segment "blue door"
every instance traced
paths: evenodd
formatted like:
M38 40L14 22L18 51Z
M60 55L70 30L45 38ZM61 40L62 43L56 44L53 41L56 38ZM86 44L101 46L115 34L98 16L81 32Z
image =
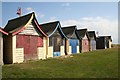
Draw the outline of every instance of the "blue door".
M72 49L72 53L75 54L77 53L77 51L78 39L70 39L69 42Z

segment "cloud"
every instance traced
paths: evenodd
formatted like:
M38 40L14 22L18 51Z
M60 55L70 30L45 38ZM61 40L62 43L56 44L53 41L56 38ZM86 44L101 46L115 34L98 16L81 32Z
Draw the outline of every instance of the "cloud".
M45 14L41 13L39 13L36 15L40 18L46 17L45 16Z
M67 7L70 6L70 3L65 3L61 4L63 7Z
M63 26L76 25L77 25L78 30L79 29L83 28L87 28L89 30L93 30L97 32L98 30L100 36L101 35L111 35L113 39L113 43L117 43L118 41L118 23L116 19L116 21L110 20L108 18L97 16L99 17L84 17L77 20L65 20L61 21L61 25Z
M58 19L54 16L50 17L50 20L48 21L56 21Z
M25 9L29 12L34 12L34 9L30 7L29 7Z
M28 10L30 10L28 11L33 10L33 9L29 7L25 9Z

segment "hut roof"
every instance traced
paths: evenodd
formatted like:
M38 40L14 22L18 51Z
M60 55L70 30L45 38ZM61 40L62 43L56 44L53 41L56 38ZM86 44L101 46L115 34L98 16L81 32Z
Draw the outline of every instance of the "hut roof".
M58 21L53 21L55 22L51 22L38 25L40 26L40 27L43 31L43 32L47 34L49 38L53 33L54 35L54 31L55 33L57 29L58 30L62 36L63 37L67 38L63 32L61 28L60 22Z
M13 35L18 33L26 28L29 23L34 22L36 26L37 27L38 27L38 28L43 35L48 36L44 33L43 32L43 31L37 26L39 26L35 16L35 13L33 12L28 14L27 15L21 16L17 18L9 20L7 24L4 29L4 31L9 32L7 33L12 33Z
M108 39L112 41L112 40L111 36L99 36L96 38L104 38Z
M88 31L88 34L90 38L94 37L96 41L96 36L95 31Z
M56 22L52 22L41 24L40 23L40 28L48 35L49 35L54 31L57 26L59 22L60 21L54 21Z
M76 32L77 29L76 26L70 26L66 27L62 27L62 29L65 34L68 38L73 38L74 39L78 38L78 34Z
M0 27L0 32L7 35L9 34L3 30L4 29Z
M87 31L87 28L84 29L81 29L77 30L78 35L81 39L82 38L85 36L85 33L90 41L90 38Z

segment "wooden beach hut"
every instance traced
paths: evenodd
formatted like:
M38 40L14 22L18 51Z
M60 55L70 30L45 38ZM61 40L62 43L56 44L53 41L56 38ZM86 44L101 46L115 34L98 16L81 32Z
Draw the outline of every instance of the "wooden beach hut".
M96 50L96 36L95 31L88 31L88 34L90 38L90 51Z
M48 35L47 44L47 57L51 57L65 55L64 48L65 50L65 39L67 38L63 32L61 28L60 22L58 21L53 21L55 22L43 23L45 24L40 24L40 28L42 29L45 34L46 32L47 37Z
M98 49L102 49L111 48L112 40L111 36L98 36L96 42L96 48Z
M90 40L86 27L85 29L81 29L77 30L77 31L80 41L79 40L80 45L79 47L80 49L81 54L82 52L86 52L90 51Z
M74 54L79 53L79 39L78 35L76 31L77 31L77 27L75 26L69 26L67 27L62 27L63 32L64 32L67 37L66 42L66 46L65 53L70 54Z
M0 65L3 65L3 35L8 35L8 33L4 31L3 30L0 26Z
M19 17L14 19L9 20L7 24L4 29L5 31L9 33L9 35L8 36L4 36L4 55L3 57L4 63L20 63L24 61L30 60L34 60L38 59L45 58L46 50L46 39L47 35L41 30L35 16L35 14L33 11L32 13L22 16Z

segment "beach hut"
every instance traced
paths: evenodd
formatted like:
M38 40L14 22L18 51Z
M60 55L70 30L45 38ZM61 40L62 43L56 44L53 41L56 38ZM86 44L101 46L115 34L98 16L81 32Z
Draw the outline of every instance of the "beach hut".
M90 38L90 51L96 50L96 36L95 31L88 31L88 34Z
M4 33L6 35L8 35L8 33L4 31L3 30L0 26L0 65L3 65L3 37Z
M67 27L62 27L63 32L64 32L67 37L66 42L66 46L65 53L70 54L74 54L79 53L79 39L78 35L76 31L77 31L77 27L75 26L69 26Z
M111 48L112 40L111 36L98 36L96 42L96 48L98 49L102 49Z
M67 38L63 32L61 28L60 22L58 21L53 21L55 22L43 23L45 24L40 24L40 28L42 29L45 34L46 32L47 37L48 35L47 41L47 45L48 43L47 48L47 57L51 57L65 55L64 48L65 50L65 39Z
M42 58L45 58L46 50L46 39L47 35L41 30L35 16L35 14L33 11L32 13L22 16L19 17L14 19L9 20L6 26L5 26L4 30L10 34L6 36L5 34L4 39L4 55L3 57L4 63L21 63L21 62L29 60L33 60L40 59L42 55Z
M86 52L90 51L90 40L86 27L85 29L81 29L77 30L77 33L79 37L80 41L79 42L80 46L79 46L81 54L82 52Z

